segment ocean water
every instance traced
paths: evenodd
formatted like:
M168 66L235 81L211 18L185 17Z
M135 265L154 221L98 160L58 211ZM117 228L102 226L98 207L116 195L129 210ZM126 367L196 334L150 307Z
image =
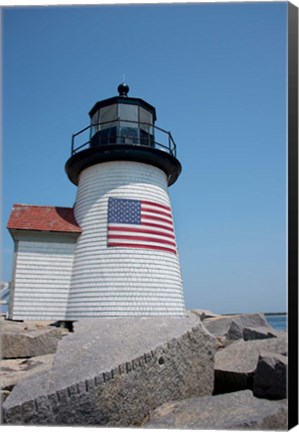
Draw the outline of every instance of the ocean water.
M281 331L283 331L287 329L287 316L286 314L282 315L270 314L272 315L267 315L265 316L268 323L271 326L276 330Z

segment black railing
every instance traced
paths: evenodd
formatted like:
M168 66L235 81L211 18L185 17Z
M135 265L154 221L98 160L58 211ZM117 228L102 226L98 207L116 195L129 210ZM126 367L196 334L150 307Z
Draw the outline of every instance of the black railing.
M105 122L104 123L92 124L72 135L71 155L73 155L82 150L93 147L120 144L118 145L127 144L155 148L167 152L176 158L176 145L170 132L151 124L139 122L117 119L117 120Z

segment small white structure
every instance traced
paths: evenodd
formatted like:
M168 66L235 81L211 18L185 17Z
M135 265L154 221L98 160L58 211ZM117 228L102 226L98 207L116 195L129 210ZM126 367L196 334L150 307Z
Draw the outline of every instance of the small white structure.
M69 208L24 205L16 204L13 208L7 226L14 240L14 260L9 309L9 318L19 320L27 319L64 320L68 298L75 246L81 231L73 216L73 209Z
M90 112L91 122L89 126L73 136L71 156L65 165L68 178L78 187L74 209L54 210L56 208L29 206L15 206L8 225L16 245L14 272L9 316L14 319L49 319L72 320L89 317L149 316L160 315L182 316L185 312L182 283L168 187L175 182L181 171L181 166L176 157L176 148L171 134L155 126L156 109L141 99L128 97L129 88L125 83L118 86L119 96L97 102ZM38 208L40 224L30 224L33 210ZM27 211L27 222L18 226L16 214L22 214L24 218ZM83 145L79 141L87 131L90 135Z

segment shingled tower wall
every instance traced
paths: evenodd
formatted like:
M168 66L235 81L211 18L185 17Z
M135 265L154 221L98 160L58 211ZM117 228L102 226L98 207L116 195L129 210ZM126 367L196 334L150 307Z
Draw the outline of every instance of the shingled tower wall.
M177 252L173 252L165 243L165 250L127 247L107 247L108 202L110 197L134 200L154 201L170 208L166 175L163 171L155 167L144 163L124 161L113 161L91 166L81 173L75 207L75 216L82 230L76 249L66 319L76 319L82 316L89 317L95 316L164 315L182 315L184 311L184 304L180 269Z

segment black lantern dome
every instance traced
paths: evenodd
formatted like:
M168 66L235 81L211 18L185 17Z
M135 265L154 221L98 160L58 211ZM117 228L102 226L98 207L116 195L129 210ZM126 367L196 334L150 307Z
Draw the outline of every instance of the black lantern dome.
M79 175L82 170L97 163L118 160L131 160L150 164L162 169L167 174L169 186L175 182L181 171L181 165L176 156L176 146L170 133L156 126L156 110L152 105L141 99L128 96L129 86L125 83L121 83L118 87L119 95L96 103L89 112L90 120L90 125L72 136L72 154L66 165L66 171L69 178L74 184L78 184Z

